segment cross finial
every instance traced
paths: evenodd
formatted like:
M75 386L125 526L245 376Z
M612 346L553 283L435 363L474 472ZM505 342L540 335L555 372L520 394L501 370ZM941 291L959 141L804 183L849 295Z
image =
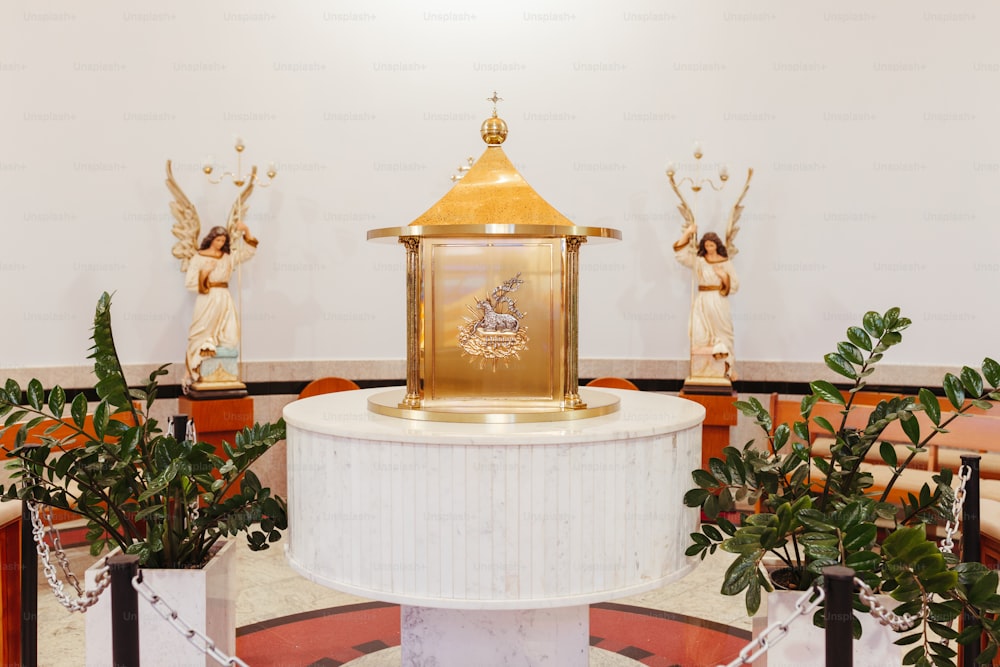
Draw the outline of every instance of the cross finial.
M503 101L503 98L499 97L496 91L493 91L492 97L485 99L493 103L493 117L497 117L497 102Z

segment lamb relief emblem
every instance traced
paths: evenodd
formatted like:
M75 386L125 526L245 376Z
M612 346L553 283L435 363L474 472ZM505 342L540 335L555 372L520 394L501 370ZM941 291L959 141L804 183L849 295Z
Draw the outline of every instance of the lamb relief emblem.
M524 283L519 274L494 288L490 296L484 299L476 299L476 306L466 305L473 317L464 317L464 323L459 326L458 341L464 352L470 356L470 362L478 357L481 369L489 362L495 372L498 362L503 362L506 367L512 359L520 359L518 353L528 347L527 327L521 325L521 320L526 316L518 308L510 293L515 292Z

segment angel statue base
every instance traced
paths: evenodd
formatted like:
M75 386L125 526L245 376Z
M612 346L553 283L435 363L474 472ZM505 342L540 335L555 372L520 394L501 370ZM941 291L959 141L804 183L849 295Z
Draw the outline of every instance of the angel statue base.
M199 243L200 223L194 206L183 193L172 176L171 163L167 161L167 186L175 198L170 205L175 221L172 232L179 240L172 249L173 255L181 260L181 269L185 274L185 287L196 294L186 353L186 373L181 389L191 398L237 398L247 395L246 386L240 379L240 328L238 314L228 285L235 268L255 255L258 243L242 220L247 208L246 203L253 189L255 173L251 175L232 207L227 226L212 227Z
M239 372L239 351L236 347L218 346L215 351L215 355L203 358L199 366L198 371L201 379L191 383L186 392L190 398L239 398L247 395L246 385L240 381Z
M727 372L727 365L726 358L717 353L713 354L711 349L699 348L692 348L690 362L690 374L684 381L683 389L690 393L728 393L732 388L732 383Z

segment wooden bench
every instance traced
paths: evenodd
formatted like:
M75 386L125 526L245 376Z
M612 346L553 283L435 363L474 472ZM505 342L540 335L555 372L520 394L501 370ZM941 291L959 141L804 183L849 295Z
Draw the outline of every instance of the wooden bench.
M962 454L976 453L981 455L981 477L988 479L1000 479L1000 407L987 411L973 407L969 412L949 424L946 433L937 433L927 446L927 452L918 455L914 462L918 468L935 471L947 466L957 471ZM828 432L815 423L815 416L825 417L836 429L843 419L842 406L821 402L814 407L809 425L810 439L814 446L820 445L819 452L828 451L833 439ZM875 405L881 400L890 396L886 394L859 392L846 421L846 427L864 428ZM776 395L772 397L774 425L800 420L799 399L779 399ZM911 443L897 420L883 431L881 439L894 444L898 454L910 455L907 446ZM932 432L933 424L925 412L920 411L913 413L920 426L921 440ZM877 445L869 451L866 461L880 463L881 459ZM942 406L941 423L946 421L955 413Z
M981 529L982 561L994 567L1000 564L1000 405L992 410L983 410L974 407L947 425L947 432L936 434L926 447L927 452L918 454L893 485L889 500L895 502L909 493L918 494L924 483L934 487L933 476L946 467L957 473L961 465L961 455L976 454L980 455ZM815 423L815 416L825 417L836 429L841 425L843 406L823 402L814 407L809 425L809 438L816 455L827 456L834 440L830 433ZM846 426L856 428L866 427L872 410L878 402L895 395L872 392L859 392L847 417ZM873 475L873 490L884 490L892 477L892 470L884 464L877 444L869 450L861 469ZM775 394L771 398L771 413L775 425L800 421L800 398L782 399ZM910 441L897 421L883 431L880 440L893 444L900 462L910 454ZM920 411L913 413L920 426L921 441L932 432L933 424L925 412ZM946 400L942 399L942 424L954 414Z

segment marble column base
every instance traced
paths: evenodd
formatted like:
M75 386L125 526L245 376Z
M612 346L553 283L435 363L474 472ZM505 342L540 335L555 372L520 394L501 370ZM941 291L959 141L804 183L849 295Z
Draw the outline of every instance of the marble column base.
M437 667L527 667L541 665L565 667L586 667L589 662L589 607L584 605L526 610L460 610L403 605L401 611L402 667L423 667L431 664Z

